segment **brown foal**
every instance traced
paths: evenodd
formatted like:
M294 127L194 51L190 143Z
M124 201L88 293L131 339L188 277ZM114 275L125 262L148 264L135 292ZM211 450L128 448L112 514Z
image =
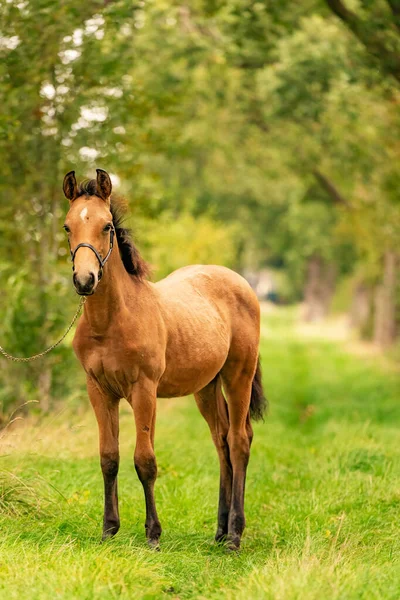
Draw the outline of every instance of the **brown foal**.
M78 185L73 171L65 175L63 189L71 204L64 226L68 234L74 271L73 280L77 293L88 297L74 338L73 347L86 372L88 393L98 422L101 465L104 481L104 512L103 539L113 536L119 529L117 478L119 463L119 400L125 397L133 409L136 426L135 468L144 490L146 509L145 528L149 544L157 547L161 533L154 495L154 488L157 472L154 444L157 397L179 397L193 393L200 411L208 424L220 460L220 490L216 541L226 541L229 549L238 549L245 524L244 507L245 479L253 433L249 417L261 418L265 407L258 356L260 320L259 304L253 291L241 276L224 267L199 265L182 268L155 284L146 280L147 267L130 238L127 230L122 228L116 199L111 198L112 184L107 172L97 169L97 179Z

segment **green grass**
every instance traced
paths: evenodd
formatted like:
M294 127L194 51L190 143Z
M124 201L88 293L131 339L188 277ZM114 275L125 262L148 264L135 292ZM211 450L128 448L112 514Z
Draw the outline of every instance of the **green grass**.
M15 599L203 598L254 599L398 599L400 595L400 401L400 375L369 360L347 354L339 344L296 337L292 311L281 310L264 318L262 349L264 380L271 407L266 424L257 424L248 474L246 505L247 525L240 554L231 556L212 542L215 530L218 487L218 462L207 427L191 398L160 401L156 437L159 478L155 489L163 530L161 553L147 549L144 536L144 500L133 466L134 421L127 407L121 413L121 465L119 481L121 517L121 530L113 540L100 545L102 510L102 482L97 453L97 431L93 414L71 415L67 410L39 424L28 423L2 436L0 448L0 598Z

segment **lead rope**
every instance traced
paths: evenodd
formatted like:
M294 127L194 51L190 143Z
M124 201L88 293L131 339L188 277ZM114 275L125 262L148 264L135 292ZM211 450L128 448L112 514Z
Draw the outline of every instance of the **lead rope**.
M0 352L5 358L15 362L30 362L38 359L44 356L61 344L68 334L72 328L76 321L87 299L86 296L83 296L80 301L78 308L70 324L67 329L63 335L58 341L42 352L34 355L30 357L17 357L13 356L8 353L0 346Z

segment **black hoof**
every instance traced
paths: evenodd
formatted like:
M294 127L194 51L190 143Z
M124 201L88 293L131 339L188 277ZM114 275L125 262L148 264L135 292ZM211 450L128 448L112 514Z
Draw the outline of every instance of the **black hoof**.
M162 531L161 525L158 521L154 521L149 524L145 524L145 530L148 543L149 547L159 552L159 541Z
M234 536L236 537L229 537L226 542L226 548L228 552L238 552L240 549L240 541L241 543L240 537Z
M216 534L215 537L215 542L218 543L225 543L227 539L227 534L226 532L221 530L222 529L218 529Z
M157 552L159 552L161 551L159 543L159 539L148 539L148 544L149 548Z
M103 530L102 538L102 542L104 542L114 537L118 531L119 530L119 526L113 525Z

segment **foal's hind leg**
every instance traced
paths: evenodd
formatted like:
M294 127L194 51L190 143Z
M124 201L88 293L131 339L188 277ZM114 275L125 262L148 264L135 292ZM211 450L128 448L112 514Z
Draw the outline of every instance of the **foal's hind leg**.
M249 414L252 381L254 373L252 367L246 368L238 368L238 365L232 365L232 369L227 364L222 371L222 379L227 399L230 425L227 439L228 443L233 472L232 493L228 526L228 539L230 549L234 550L239 549L241 538L245 525L244 502L246 472L250 454L250 450L253 434Z
M218 517L218 526L215 538L217 542L226 539L228 531L228 522L231 499L232 481L232 468L229 455L229 450L227 440L229 425L227 406L221 390L221 381L218 375L214 380L199 392L195 394L195 398L200 411L207 422L209 426L213 440L217 450L220 463L220 483Z

